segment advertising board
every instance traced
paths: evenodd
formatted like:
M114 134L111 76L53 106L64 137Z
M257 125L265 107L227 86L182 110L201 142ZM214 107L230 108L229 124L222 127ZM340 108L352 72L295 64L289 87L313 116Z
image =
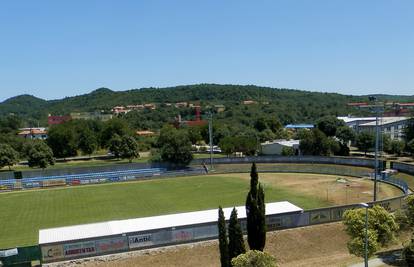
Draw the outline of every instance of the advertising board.
M44 187L61 186L66 185L66 180L64 179L49 179L51 180L46 180L42 181L42 186Z
M193 229L191 228L185 228L187 229L173 230L172 233L172 241L175 242L192 240L193 238Z
M114 238L110 238L96 241L96 249L98 253L106 253L110 252L127 250L128 248L128 242L127 237L116 237Z
M312 211L310 213L310 224L316 224L320 223L327 222L331 221L330 214L330 210L328 209L324 210Z
M136 235L130 236L128 237L129 245L130 248L136 248L141 247L154 245L153 238L152 234L148 233L149 234Z
M41 248L42 256L42 260L46 262L51 261L59 260L64 258L63 247L62 245L52 245L50 246L42 246Z
M82 242L76 243L66 244L63 246L65 259L66 258L78 257L80 256L96 254L96 252L95 241L88 241L86 242Z

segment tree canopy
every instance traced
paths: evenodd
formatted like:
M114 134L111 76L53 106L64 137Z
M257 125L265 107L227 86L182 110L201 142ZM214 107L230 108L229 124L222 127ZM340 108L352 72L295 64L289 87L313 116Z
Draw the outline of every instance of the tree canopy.
M171 163L182 166L188 165L193 158L191 151L191 143L189 139L186 131L182 130L178 130L171 126L165 126L161 131L158 139L156 144L159 150L159 157L161 161Z

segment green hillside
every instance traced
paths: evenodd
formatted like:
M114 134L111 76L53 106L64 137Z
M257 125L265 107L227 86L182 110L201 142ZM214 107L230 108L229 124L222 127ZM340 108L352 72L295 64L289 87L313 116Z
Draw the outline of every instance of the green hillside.
M123 91L115 91L105 88L101 88L87 94L56 100L47 101L28 95L17 96L0 103L0 117L12 113L23 117L26 121L35 120L40 121L42 125L46 122L47 114L61 115L73 112L102 110L109 111L113 106L133 104L156 103L159 107L150 114L146 114L145 118L152 118L156 121L172 120L174 116L180 114L186 118L191 118L195 113L189 109L183 109L179 111L162 106L160 104L187 101L200 103L203 107L224 104L227 110L218 117L223 119L242 116L247 119L251 116L265 116L276 115L282 123L311 122L324 115L337 115L356 114L362 112L347 106L348 102L362 101L368 98L363 96L352 96L333 93L323 93L286 89L280 89L250 85L244 86L234 85L199 84L164 88L146 88ZM414 96L388 96L380 95L379 98L405 102L414 101ZM240 103L245 100L255 100L258 104L246 106ZM165 118L163 113L167 113L171 117ZM160 116L164 118L158 120Z

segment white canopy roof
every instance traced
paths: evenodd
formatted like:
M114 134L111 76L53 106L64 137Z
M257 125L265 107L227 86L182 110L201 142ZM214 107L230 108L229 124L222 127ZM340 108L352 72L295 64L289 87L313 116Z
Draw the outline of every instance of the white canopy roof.
M200 211L158 216L140 218L123 220L117 220L98 223L71 226L55 228L45 229L39 231L39 245L45 244L92 238L138 232L142 231L189 225L205 223L217 221L218 217L218 209ZM293 212L301 212L304 210L287 201L283 201L266 204L266 215L272 215ZM245 206L236 207L238 214L238 218L246 218ZM232 208L223 208L224 214L227 220L230 218Z

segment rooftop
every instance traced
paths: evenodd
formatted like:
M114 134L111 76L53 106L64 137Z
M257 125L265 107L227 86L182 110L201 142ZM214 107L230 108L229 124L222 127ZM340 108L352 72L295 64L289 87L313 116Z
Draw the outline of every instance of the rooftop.
M288 129L290 128L291 129L297 129L310 128L314 128L314 125L312 124L289 124L284 127Z
M279 144L285 146L293 147L295 145L299 145L300 141L301 140L288 140L282 139L280 140L268 141L264 143L260 144L262 145Z
M378 121L378 125L385 125L398 122L405 121L411 119L408 117L380 117ZM375 118L374 121L361 124L360 125L360 126L365 127L375 126L376 124Z
M77 240L130 233L172 227L176 227L188 225L205 223L217 221L218 213L217 209L208 210L148 217L124 220L117 220L98 223L71 226L39 230L39 245L52 243L56 243ZM266 215L272 215L291 212L303 212L303 209L287 201L282 201L266 204ZM237 206L238 219L246 218L245 206ZM224 208L223 211L227 221L230 217L232 208Z

